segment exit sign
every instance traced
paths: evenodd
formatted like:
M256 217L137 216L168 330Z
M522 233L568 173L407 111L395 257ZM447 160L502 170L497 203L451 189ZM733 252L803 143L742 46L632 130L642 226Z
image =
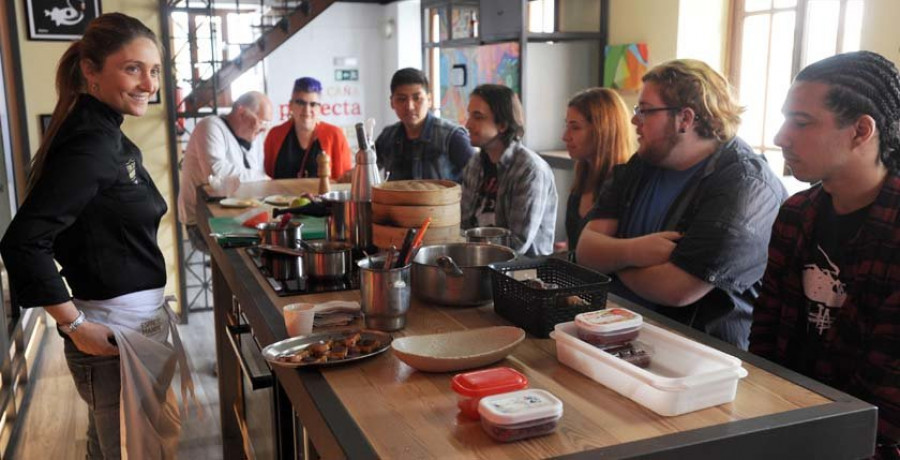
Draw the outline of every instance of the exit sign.
M335 70L335 81L358 81L359 77L358 76L358 70L352 69L354 70Z

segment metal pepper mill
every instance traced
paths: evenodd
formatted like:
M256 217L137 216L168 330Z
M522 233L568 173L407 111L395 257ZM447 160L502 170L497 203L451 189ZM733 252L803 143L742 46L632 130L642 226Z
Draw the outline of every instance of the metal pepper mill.
M331 190L330 185L330 178L331 164L329 155L323 150L317 158L317 172L320 180L318 190L319 195L325 194Z

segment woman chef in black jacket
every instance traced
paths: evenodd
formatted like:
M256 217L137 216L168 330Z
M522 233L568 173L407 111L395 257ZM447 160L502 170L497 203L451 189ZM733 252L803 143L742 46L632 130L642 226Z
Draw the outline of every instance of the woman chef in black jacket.
M162 59L155 34L138 20L120 13L105 14L91 21L81 40L72 44L60 60L55 82L59 97L50 125L33 162L25 199L0 243L16 302L24 308L41 306L55 319L64 338L66 359L80 394L89 405L88 457L118 458L124 448L133 458L173 458L180 428L177 405L169 385L176 362L185 363L171 314L163 301L166 278L165 261L157 243L157 229L168 207L143 165L141 152L120 130L124 115L143 116L149 100L158 90ZM147 369L161 369L161 374L148 373ZM171 329L174 346L167 343ZM126 429L120 432L120 417ZM63 278L72 290L71 298ZM59 273L55 261L63 268Z

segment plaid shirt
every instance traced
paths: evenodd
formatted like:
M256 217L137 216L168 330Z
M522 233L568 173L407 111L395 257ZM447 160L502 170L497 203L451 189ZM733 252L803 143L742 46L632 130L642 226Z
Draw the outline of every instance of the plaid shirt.
M846 298L827 336L824 352L817 357L811 377L878 406L880 437L896 440L900 439L900 175L888 175L860 230L848 243L847 258L841 270L848 274ZM815 245L812 239L816 218L825 206L830 206L830 196L818 185L790 198L782 207L773 229L763 290L755 305L750 341L750 351L788 367L796 368L801 359L807 318L801 281L803 267Z
M496 225L510 230L512 234L512 247L518 254L533 255L547 255L553 253L553 248L558 202L558 197L553 173L547 162L534 152L526 148L517 142L512 142L504 152L497 165L498 175L498 185L496 209ZM477 226L476 214L479 206L478 194L484 175L484 163L491 160L484 151L472 158L463 172L461 207L462 228L469 228Z

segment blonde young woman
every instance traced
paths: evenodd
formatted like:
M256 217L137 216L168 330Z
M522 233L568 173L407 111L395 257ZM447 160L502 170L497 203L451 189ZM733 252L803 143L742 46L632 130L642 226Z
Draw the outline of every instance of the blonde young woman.
M172 313L164 304L165 261L157 242L157 231L167 206L143 164L141 150L120 131L124 116L140 117L146 113L148 101L159 88L161 57L156 35L137 19L115 12L91 20L82 38L71 45L60 60L55 81L59 97L48 131L33 161L26 198L6 232L0 246L17 304L25 308L42 307L54 318L64 342L65 356L79 394L89 406L87 457L92 458L175 458L180 430L179 412L170 384L177 362L181 367L182 394L193 389Z
M581 232L587 222L585 217L593 206L601 188L614 166L625 162L632 151L629 123L630 116L623 100L615 91L605 88L592 88L580 92L570 99L567 110L565 131L562 139L570 156L575 162L573 185L567 202L565 225L568 241L568 249L574 253Z

